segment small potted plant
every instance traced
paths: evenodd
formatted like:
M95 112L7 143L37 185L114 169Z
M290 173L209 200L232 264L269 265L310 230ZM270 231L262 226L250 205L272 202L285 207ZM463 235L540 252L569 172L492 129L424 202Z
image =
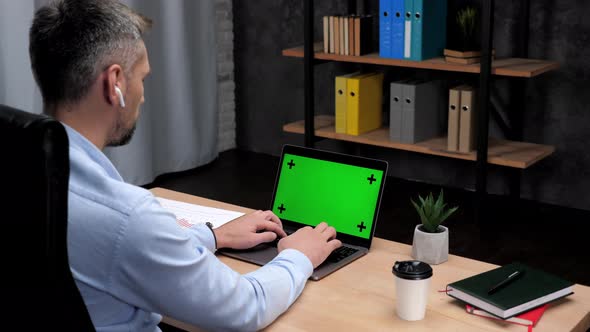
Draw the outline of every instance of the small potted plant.
M448 208L444 200L442 188L436 200L431 193L425 198L418 196L419 200L419 204L411 200L412 203L419 215L421 223L416 226L414 233L412 249L412 258L431 264L439 264L448 260L449 234L448 228L440 224L444 221L456 211L459 207Z
M458 11L456 18L456 22L459 28L461 37L462 44L461 51L478 51L480 47L479 42L478 29L479 25L478 12L476 8L469 6Z
M449 62L464 64L476 63L480 61L481 54L481 50L479 29L480 25L479 12L475 7L467 6L458 11L455 18L455 33L452 35L455 37L450 46L444 50L445 60Z

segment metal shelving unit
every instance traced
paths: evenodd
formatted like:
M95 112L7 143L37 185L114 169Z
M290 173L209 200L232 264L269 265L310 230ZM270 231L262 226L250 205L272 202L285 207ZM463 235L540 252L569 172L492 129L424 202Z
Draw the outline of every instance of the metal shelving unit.
M481 16L482 20L482 59L479 64L469 65L450 64L439 58L417 62L395 59L380 58L377 53L360 56L349 56L323 53L314 51L319 47L314 42L314 0L304 0L304 46L283 50L283 56L304 58L304 92L305 104L304 121L285 125L284 131L304 134L306 146L313 147L318 137L333 139L386 147L448 157L475 161L476 175L476 196L478 211L484 211L487 192L487 182L488 164L495 164L511 168L510 181L511 195L520 196L521 170L552 154L554 150L553 146L521 142L523 121L525 84L524 80L558 68L558 63L552 61L528 59L528 33L530 0L521 0L520 52L519 58L492 60L492 50L494 15L494 0L483 0ZM357 137L334 133L330 128L329 117L315 116L314 103L314 64L327 61L334 61L360 63L479 74L479 94L477 152L467 156L449 153L437 148L440 144L440 138L412 145L388 142L387 135L380 135L378 131ZM516 109L506 113L511 123L506 124L498 113L503 110L493 89L492 82L495 76L513 77L516 82L516 90L520 93L521 100L517 102ZM491 144L489 137L489 118L491 114L506 136L514 141L494 140ZM353 12L357 4L355 0L347 0L349 12ZM318 118L319 126L315 125ZM501 151L495 153L489 151Z

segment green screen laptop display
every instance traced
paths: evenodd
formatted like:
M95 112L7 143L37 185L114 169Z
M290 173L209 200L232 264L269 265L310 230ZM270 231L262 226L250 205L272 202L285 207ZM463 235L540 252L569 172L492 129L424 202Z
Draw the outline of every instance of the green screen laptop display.
M383 170L360 166L285 153L281 161L272 210L279 218L311 226L315 226L323 221L336 228L337 232L366 239L370 239L373 223L376 218L384 174Z

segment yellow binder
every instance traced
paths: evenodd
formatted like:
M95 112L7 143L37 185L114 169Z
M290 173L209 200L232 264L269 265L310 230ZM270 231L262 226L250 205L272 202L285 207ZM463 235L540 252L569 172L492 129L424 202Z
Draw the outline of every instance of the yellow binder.
M347 79L354 76L359 76L361 72L356 72L348 74L335 77L335 129L336 133L346 133L346 114L347 108L346 104L347 98Z
M347 78L347 88L348 92L347 99L347 109L346 116L347 122L346 133L352 135L359 135L366 132L380 128L382 123L383 73L375 73L364 76Z

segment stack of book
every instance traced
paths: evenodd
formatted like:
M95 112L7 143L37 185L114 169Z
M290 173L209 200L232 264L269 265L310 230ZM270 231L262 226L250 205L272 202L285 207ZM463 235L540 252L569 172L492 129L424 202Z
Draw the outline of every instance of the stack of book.
M507 319L502 319L483 310L474 307L466 303L466 309L467 313L471 314L488 319L504 322L508 324L515 324L524 326L528 327L528 332L532 332L533 329L537 324L544 312L548 308L549 304L546 304Z
M529 332L539 319L547 307L548 303L567 296L573 294L573 283L548 273L530 267L520 263L512 263L447 285L447 295L467 303L466 309L469 313L488 318L498 319L510 323L514 323L529 326Z
M446 30L447 0L380 0L379 5L380 16L379 27L379 53L381 57L412 60L418 61L441 56L446 43Z
M382 99L383 73L364 73L357 72L349 74L335 77L335 131L342 134L357 135L380 128L382 124Z
M460 51L448 49L444 49L443 53L445 57L445 61L447 62L461 64L468 64L479 63L481 60L481 52L477 51ZM494 57L496 51L492 50L492 60Z
M334 16L323 16L323 35L324 53L329 53L343 55L359 56L372 52L373 19L373 15L355 15L341 16L338 15Z

